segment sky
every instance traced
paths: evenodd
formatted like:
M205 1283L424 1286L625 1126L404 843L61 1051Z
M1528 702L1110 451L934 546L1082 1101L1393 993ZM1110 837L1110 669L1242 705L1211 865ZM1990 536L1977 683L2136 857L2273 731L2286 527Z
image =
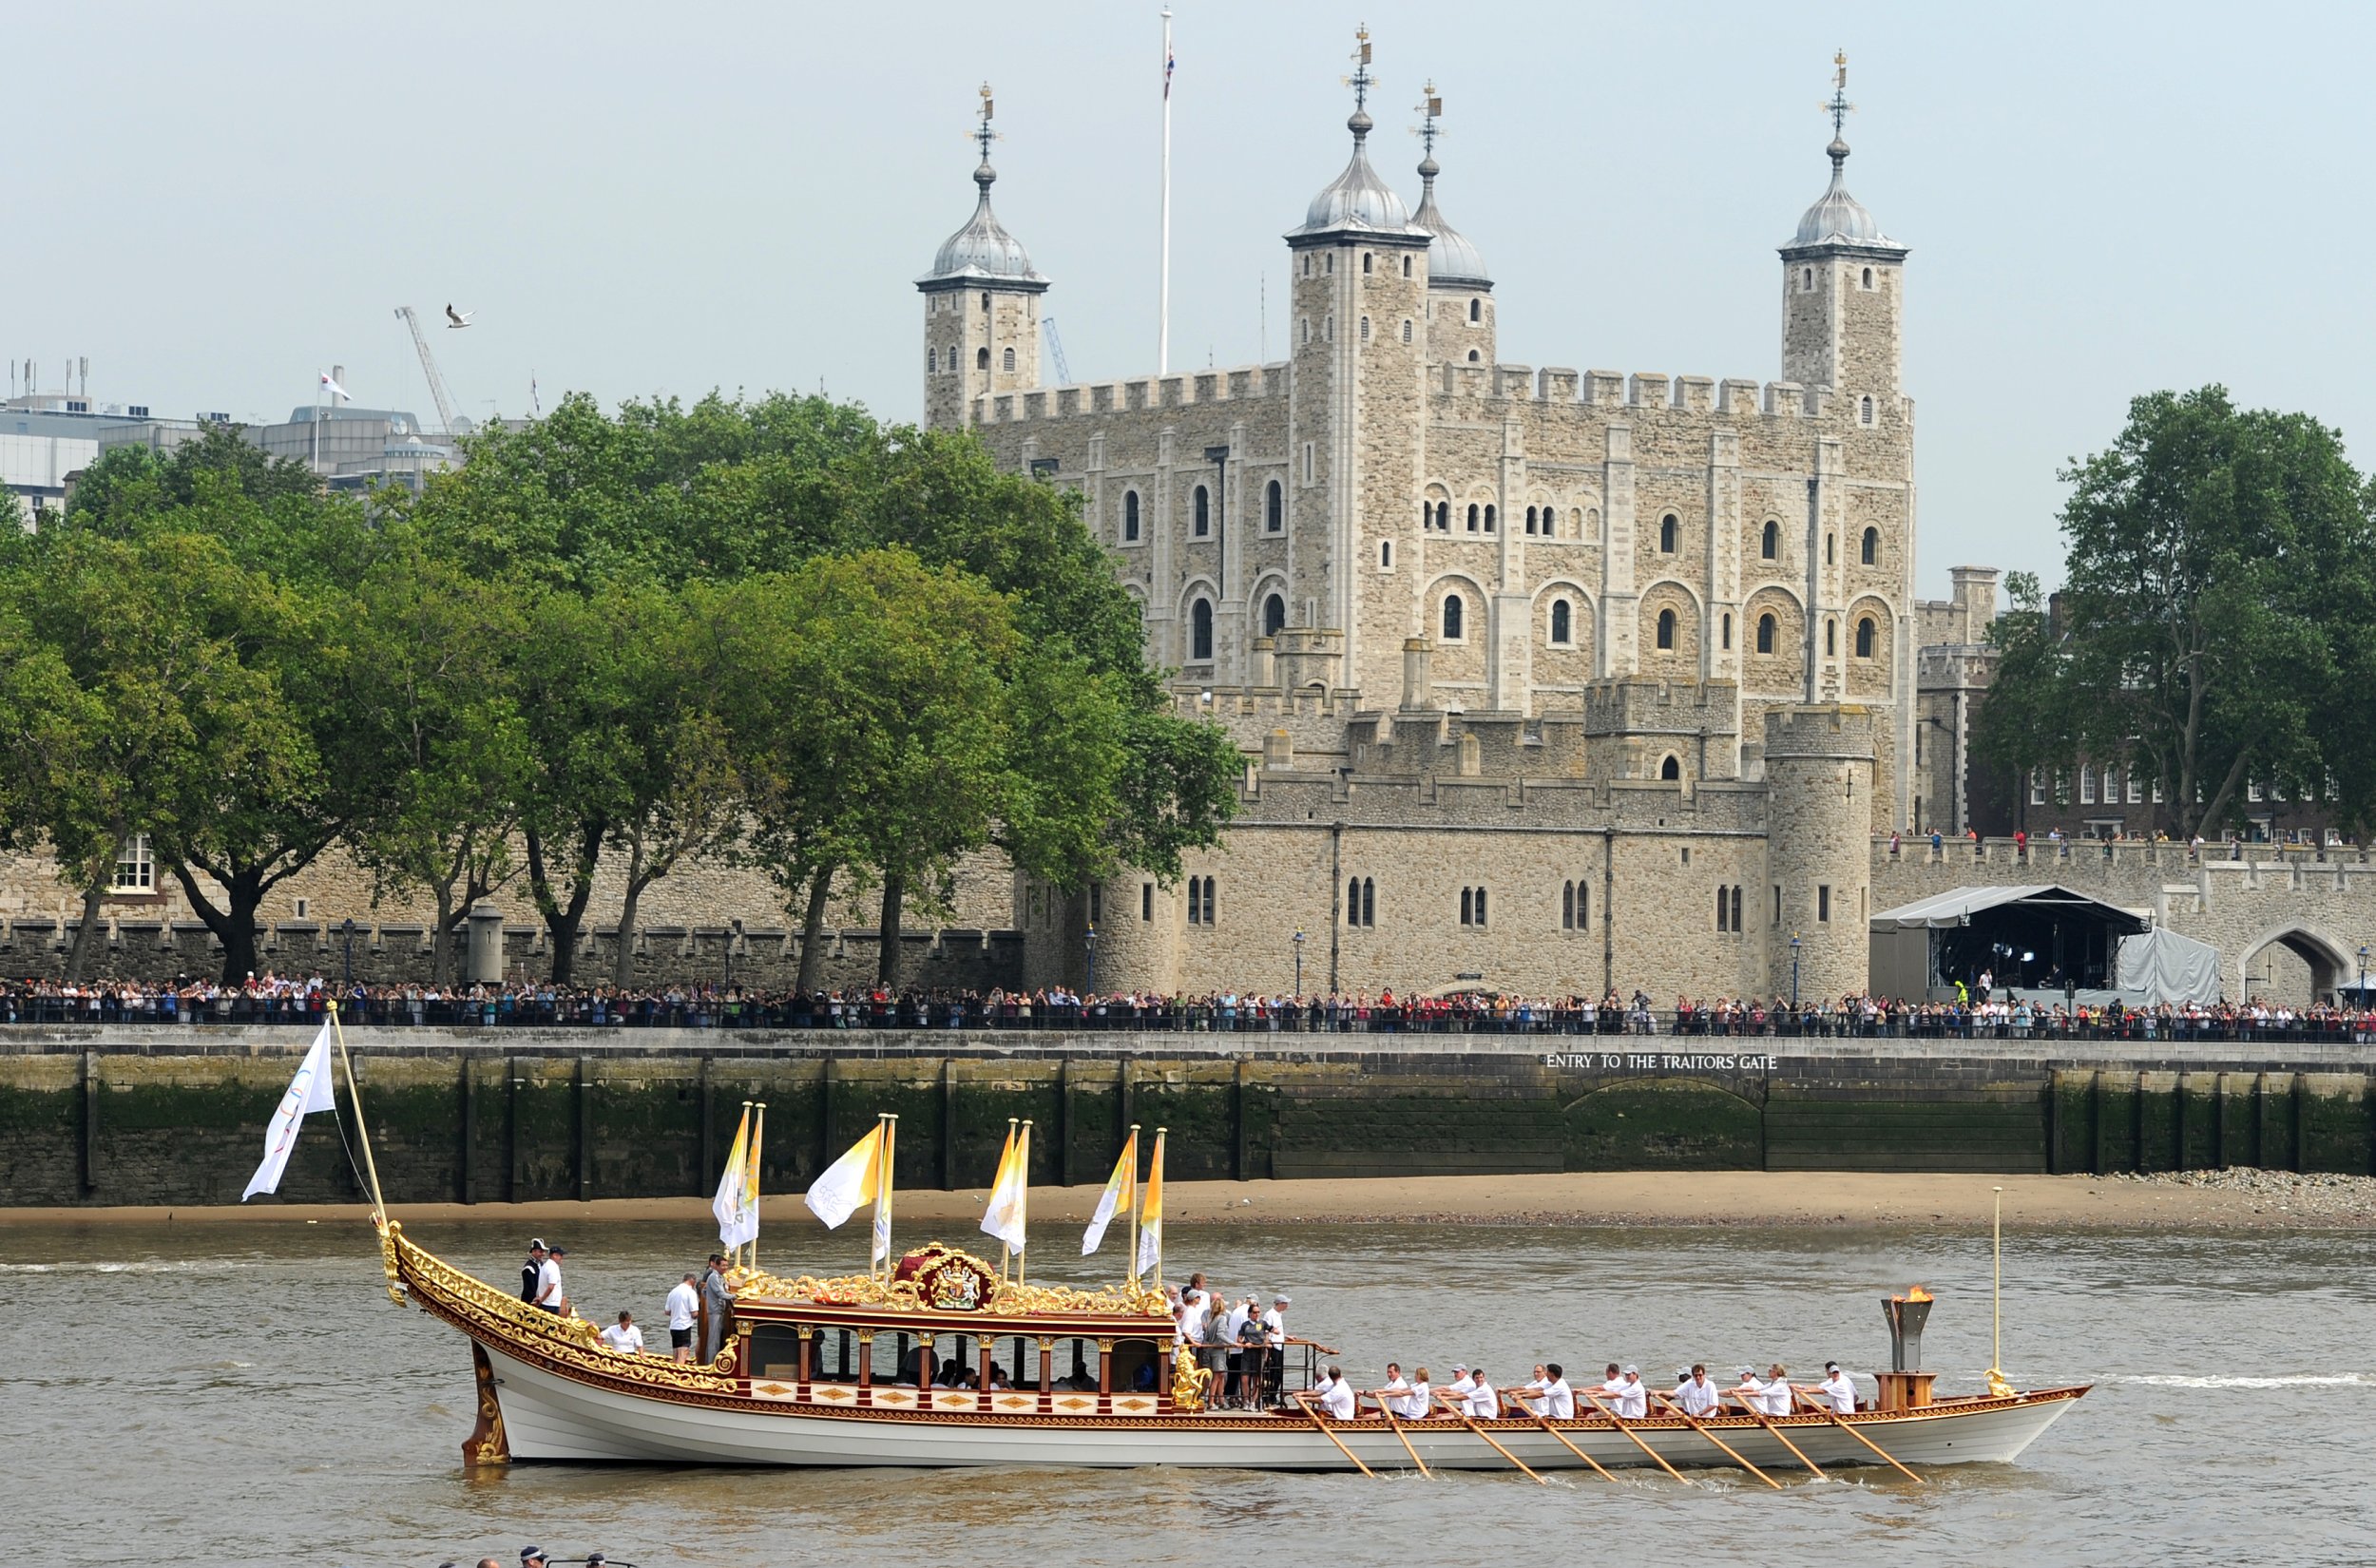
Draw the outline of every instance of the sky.
M601 397L822 389L895 421L920 414L922 303L911 283L972 207L970 124L984 80L997 89L996 211L1054 285L1045 298L1077 381L1152 373L1157 323L1160 2L501 6L46 6L11 0L8 147L0 193L16 241L0 263L0 358L36 359L45 390L86 356L93 399L281 419L337 364L359 403L432 411L396 305L475 312L472 328L431 336L460 412L518 414L572 388ZM2244 404L2309 411L2376 463L2368 123L2362 78L2376 47L2376 7L2141 5L1541 4L1175 0L1173 369L1248 363L1284 351L1285 232L1345 163L1352 29L1366 20L1375 48L1373 163L1416 204L1414 105L1431 76L1447 106L1438 199L1494 271L1502 357L1518 364L1777 379L1781 243L1824 187L1831 54L1849 56L1849 184L1909 257L1905 379L1917 403L1920 591L1942 596L1950 564L1989 564L2060 578L2060 467L2113 441L2135 394L2221 382Z

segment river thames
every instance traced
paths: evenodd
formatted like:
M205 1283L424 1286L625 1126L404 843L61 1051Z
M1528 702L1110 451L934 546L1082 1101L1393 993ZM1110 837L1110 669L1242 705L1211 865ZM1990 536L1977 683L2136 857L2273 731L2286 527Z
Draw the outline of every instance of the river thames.
M1605 1556L1761 1563L2359 1563L2376 1554L2366 1460L2376 1438L2376 1377L2356 1357L2376 1335L2376 1268L2364 1236L2344 1233L2008 1234L2004 1366L2018 1386L2098 1385L2016 1465L1942 1469L1927 1485L1870 1470L1772 1492L1738 1475L1560 1477L1541 1487L1515 1474L1365 1477L1218 1472L755 1472L547 1465L467 1475L458 1463L472 1402L468 1344L449 1328L388 1303L369 1232L357 1224L0 1226L0 1323L16 1558L27 1562L435 1564L543 1545L558 1558L598 1550L638 1565L920 1562L1253 1565L1552 1562ZM1639 1362L1650 1381L1696 1359L1726 1371L1780 1357L1811 1382L1828 1357L1864 1373L1887 1359L1879 1296L1919 1281L1939 1293L1925 1357L1947 1393L1976 1389L1990 1358L1987 1236L1928 1230L1175 1225L1169 1270L1205 1269L1224 1291L1292 1292L1293 1329L1340 1348L1349 1375L1372 1387L1384 1362L1483 1362L1505 1385L1544 1358L1583 1372L1612 1359ZM583 1312L607 1321L623 1305L663 1344L662 1292L710 1244L700 1225L631 1222L546 1233L570 1247L570 1293ZM499 1285L514 1283L526 1235L515 1224L421 1225L417 1239ZM856 1225L834 1238L810 1229L761 1238L772 1269L848 1272L865 1242ZM1086 1280L1070 1227L1047 1235L1039 1277Z

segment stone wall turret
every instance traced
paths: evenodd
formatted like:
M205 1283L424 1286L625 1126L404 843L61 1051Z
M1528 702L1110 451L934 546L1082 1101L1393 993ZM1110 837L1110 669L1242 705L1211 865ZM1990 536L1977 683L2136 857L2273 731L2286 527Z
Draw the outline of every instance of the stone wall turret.
M1829 704L1774 708L1765 714L1768 884L1761 923L1768 927L1769 989L1786 999L1793 992L1793 958L1799 997L1832 997L1864 990L1868 985L1871 803L1879 726L1875 711L1860 705Z

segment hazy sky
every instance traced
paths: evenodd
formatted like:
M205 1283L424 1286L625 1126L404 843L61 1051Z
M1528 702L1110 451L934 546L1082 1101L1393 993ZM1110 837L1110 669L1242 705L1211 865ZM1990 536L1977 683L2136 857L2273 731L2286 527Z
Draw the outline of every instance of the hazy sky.
M342 362L360 402L431 408L395 305L476 310L478 326L431 340L463 411L525 412L533 373L545 397L819 387L901 420L920 411L920 301L910 283L971 208L969 118L985 77L998 90L997 211L1042 270L1076 380L1154 369L1159 35L1156 0L1134 4L58 6L8 9L10 145L0 184L14 241L0 267L0 357L37 357L49 389L68 355L89 356L94 398L277 419L312 396L316 369ZM1174 369L1258 358L1262 282L1274 297L1269 352L1283 354L1284 232L1346 160L1346 56L1365 17L1376 43L1375 163L1416 202L1411 105L1431 74L1447 105L1440 199L1495 272L1503 357L1519 363L1772 379L1779 374L1779 244L1825 184L1823 99L1834 48L1850 55L1849 187L1911 252L1905 357L1918 410L1922 589L1944 593L1947 565L1971 561L2058 572L2058 466L2110 440L2135 392L2222 380L2246 403L2306 410L2357 438L2375 421L2366 91L2376 7L2000 4L1996 6L1295 3L1176 0Z

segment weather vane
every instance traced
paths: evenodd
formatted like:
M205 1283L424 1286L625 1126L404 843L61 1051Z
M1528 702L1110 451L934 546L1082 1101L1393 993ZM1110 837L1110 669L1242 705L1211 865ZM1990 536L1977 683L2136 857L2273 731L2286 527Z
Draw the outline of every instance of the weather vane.
M1422 138L1425 157L1432 158L1433 141L1443 133L1436 123L1443 113L1443 103L1430 79L1423 88L1423 104L1414 106L1414 111L1423 114L1423 124L1412 132Z
M1846 114L1854 111L1855 105L1846 99L1847 59L1844 49L1835 54L1834 94L1830 99L1819 105L1820 109L1830 114L1833 122L1835 140L1842 136Z
M1356 29L1357 48L1351 57L1357 67L1352 74L1341 79L1345 85L1351 86L1355 91L1357 111L1365 109L1367 92L1375 81L1369 69L1371 59L1371 45L1365 22Z
M987 163L990 143L1000 137L990 127L994 105L991 86L986 81L979 89L981 105L978 127L968 135L979 144L983 161Z

